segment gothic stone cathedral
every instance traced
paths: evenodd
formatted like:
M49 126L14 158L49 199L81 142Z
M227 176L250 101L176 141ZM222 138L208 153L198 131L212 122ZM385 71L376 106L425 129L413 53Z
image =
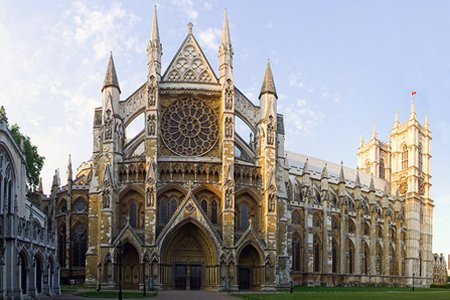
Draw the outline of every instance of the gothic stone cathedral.
M359 144L357 170L284 150L284 117L277 113L277 95L270 65L266 69L257 106L238 90L233 79L233 53L226 14L219 53L219 77L214 73L193 34L191 23L187 35L167 69L161 73L161 47L155 10L148 49L148 76L144 83L123 101L112 55L109 62L102 90L102 106L95 110L93 155L91 160L81 165L73 177L70 159L67 171L67 184L60 187L58 173L55 177L49 201L56 201L59 256L63 282L70 279L107 289L117 287L120 262L124 288L136 288L151 284L157 289L254 290L273 290L288 286L292 279L295 285L347 286L352 285L412 285L412 275L416 276L416 285L429 286L432 279L432 234L433 202L430 198L430 132L427 120L422 126L417 120L413 103L409 120L400 124L397 117L387 143L379 141L375 132L369 142ZM128 140L124 133L128 125L141 114L145 114L145 127L135 138ZM245 140L234 131L235 118L240 118L254 132L251 141Z

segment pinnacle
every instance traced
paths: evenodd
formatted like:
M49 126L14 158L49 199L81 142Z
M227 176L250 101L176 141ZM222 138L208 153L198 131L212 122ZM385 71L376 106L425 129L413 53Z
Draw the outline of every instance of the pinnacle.
M227 11L225 8L225 13L223 27L221 44L224 46L226 45L230 45L231 43L230 39L230 35L227 16Z
M260 96L266 93L271 93L275 95L276 98L277 96L274 81L270 65L270 60L268 60L268 61L264 78L260 94Z
M158 27L157 14L156 6L155 4L154 15L152 25L150 40L151 41L159 41L159 31Z
M116 71L113 59L112 52L111 52L107 70L103 86L102 91L107 87L112 86L118 88L118 89L120 93L120 88Z

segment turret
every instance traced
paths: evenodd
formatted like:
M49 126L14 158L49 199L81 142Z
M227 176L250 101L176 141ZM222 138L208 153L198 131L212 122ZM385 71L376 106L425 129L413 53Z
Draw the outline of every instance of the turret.
M103 116L105 116L106 110L107 102L110 101L112 105L112 111L119 112L119 106L120 94L121 92L117 75L113 59L112 52L111 52L109 61L102 89L102 98Z
M269 105L273 104L275 109L274 113L276 114L276 105L275 101L277 100L277 95L276 91L273 77L270 64L270 61L268 61L265 73L261 90L259 97L260 101L261 112L264 114L262 118L266 117L267 113L269 109Z

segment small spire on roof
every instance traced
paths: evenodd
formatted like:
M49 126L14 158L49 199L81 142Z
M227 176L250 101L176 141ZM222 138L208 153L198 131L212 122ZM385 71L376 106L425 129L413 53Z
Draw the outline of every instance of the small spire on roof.
M118 79L114 63L113 59L112 50L111 52L107 70L104 81L103 87L101 91L103 92L103 90L107 87L112 86L117 87L120 93L120 88Z
M188 26L189 30L189 34L192 34L192 30L193 26L194 26L192 22L189 22L187 26Z
M150 41L159 41L159 31L157 17L157 9L156 11L157 6L155 5L154 11L154 15L152 24L151 33Z
M398 114L398 109L396 109L395 117L394 126L395 127L397 127L399 125Z
M376 127L376 123L374 120L373 127L373 131L372 138L375 139L377 138Z
M227 9L225 9L225 13L223 27L221 43L224 46L229 45L231 44L230 37L229 27L228 23L227 14Z
M371 174L371 178L369 190L370 190L371 193L372 191L375 192L375 187L373 174Z
M327 167L327 163L325 163L325 164L322 171L321 178L321 179L325 178L329 178Z
M268 61L263 82L259 98L261 98L261 94L262 95L266 93L271 93L275 95L276 98L277 96L274 81L272 71L271 72L270 60L268 60Z
M359 187L360 189L361 185L359 173L359 168L357 168L357 170L355 182L355 187Z
M309 166L308 162L308 158L307 158L304 165L302 175L305 174L310 174Z
M425 126L429 126L428 121L428 114L426 111L425 120L424 126L425 124Z
M343 165L343 161L341 159L340 168L339 183L345 183L345 178Z
M360 146L361 148L364 144L363 137L363 131L361 131L360 142Z

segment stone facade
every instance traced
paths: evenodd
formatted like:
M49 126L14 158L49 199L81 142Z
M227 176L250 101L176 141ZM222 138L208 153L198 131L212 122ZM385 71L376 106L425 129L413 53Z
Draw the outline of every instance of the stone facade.
M26 197L26 162L23 147L17 145L8 128L3 108L0 111L0 251L0 299L22 299L27 296L36 297L46 295L60 295L59 276L59 267L57 263L56 224L54 216L51 211L47 216Z
M359 166L365 168L363 172L284 150L285 134L283 116L277 113L277 94L271 69L268 62L257 106L237 89L233 77L233 52L226 14L219 52L219 76L215 75L194 36L192 23L185 39L165 72L161 72L161 45L155 11L148 49L148 75L144 83L123 101L115 66L111 55L102 91L102 106L95 110L93 157L80 167L74 180L70 160L66 185L59 188L57 175L51 197L56 200L61 265L64 279L77 277L91 285L114 288L122 274L125 288L135 288L150 285L157 289L256 290L274 290L289 286L291 279L297 285L412 285L412 272L416 274L416 285L429 286L432 279L432 257L431 250L433 201L429 198L430 184L430 133L427 122L419 125L412 105L411 119L400 125L397 119L387 144L380 142L375 133L368 143L361 142L358 152ZM143 113L146 125L135 138L128 140L124 130ZM236 117L240 119L253 131L250 140L243 139L234 130Z
M434 261L433 262L433 284L440 284L438 285L446 284L448 279L447 270L447 264L445 260L445 258L442 252L439 256L436 252L436 254L433 254Z

